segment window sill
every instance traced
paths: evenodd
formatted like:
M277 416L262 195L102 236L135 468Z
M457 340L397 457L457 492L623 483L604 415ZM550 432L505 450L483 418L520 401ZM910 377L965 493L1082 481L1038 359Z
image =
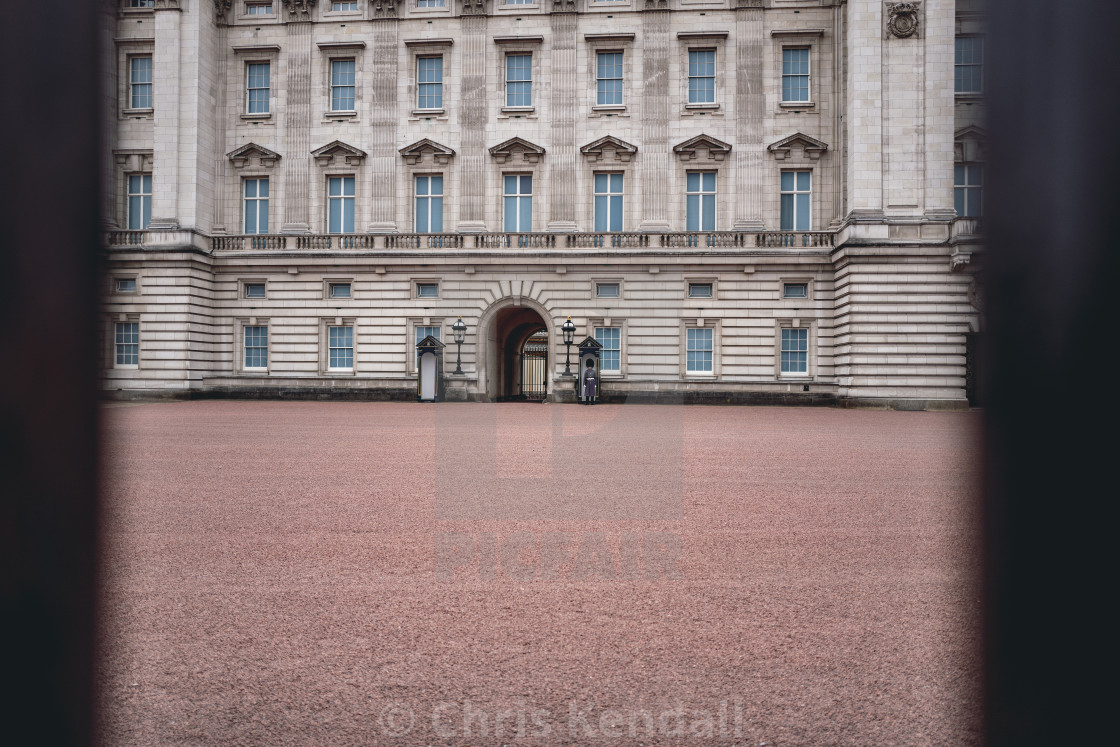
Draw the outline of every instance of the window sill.
M718 110L721 104L712 102L710 103L689 103L685 105L685 110Z
M507 114L528 114L535 113L535 106L506 106L501 108L501 112Z
M426 117L445 115L447 111L443 108L438 108L436 109L413 109L411 113L412 116L421 118Z
M815 109L816 107L815 102L789 102L783 101L779 103L779 108L783 110L794 109Z
M710 372L686 371L685 376L688 377L696 377L715 378L715 372Z
M122 117L138 117L151 118L154 112L154 108L139 108L135 109L124 109L120 112Z
M269 373L268 369L264 368L246 368L241 371L242 375L257 377L267 376Z
M328 120L357 119L357 111L353 110L348 111L328 111L324 113L324 120Z
M139 370L139 365L114 364L114 370L121 371L134 371Z
M623 105L596 105L591 107L593 112L607 112L609 113L625 111L627 106Z
M256 113L252 114L246 113L241 114L240 117L243 120L259 121L272 119L271 111L268 113Z
M355 371L354 368L340 369L328 368L323 375L354 375Z
M965 101L975 101L982 100L984 95L983 92L954 92L955 99Z

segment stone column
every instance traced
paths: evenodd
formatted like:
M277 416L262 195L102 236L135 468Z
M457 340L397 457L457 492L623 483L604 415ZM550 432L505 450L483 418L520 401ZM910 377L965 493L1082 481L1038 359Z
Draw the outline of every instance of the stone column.
M669 61L670 45L668 8L649 8L642 13L643 50L642 67L643 90L641 100L642 145L638 157L642 198L640 231L665 232L670 230L668 215L668 193L670 181L667 176L670 172L670 150L668 140L669 98Z
M857 220L881 220L883 216L883 115L881 109L883 102L883 46L885 6L882 0L849 0L847 7L846 40L846 121L848 217Z
M310 195L312 107L311 98L312 25L308 9L294 2L287 11L287 42L285 51L287 71L285 90L286 100L285 115L284 159L284 219L280 229L281 233L307 233L311 232Z
M487 47L487 18L484 5L465 4L460 26L462 49L459 56L462 73L460 80L459 120L461 136L460 151L457 156L459 173L459 209L457 231L477 234L486 230L485 213L486 164L487 154L485 142L489 100L486 87Z
M181 124L180 100L182 43L181 31L183 14L177 3L160 3L154 10L155 39L153 55L153 151L152 206L150 230L173 230L179 227L179 192L180 178L179 163Z
M762 203L765 148L764 136L765 90L763 78L764 52L768 45L764 36L763 9L761 0L736 0L735 63L735 97L736 141L734 145L735 230L760 230L764 228Z
M547 230L551 232L573 232L577 230L576 189L579 153L576 138L576 119L579 114L577 87L579 72L577 68L577 16L575 12L575 3L571 0L555 0L550 20L551 32L551 72L552 78L550 108L551 116L548 152L544 160L550 202L549 206L550 214Z
M392 233L398 230L395 218L395 203L399 155L397 151L398 111L398 51L399 21L396 16L396 7L385 4L375 8L371 73L372 89L369 167L371 178L370 222L366 231L372 233Z

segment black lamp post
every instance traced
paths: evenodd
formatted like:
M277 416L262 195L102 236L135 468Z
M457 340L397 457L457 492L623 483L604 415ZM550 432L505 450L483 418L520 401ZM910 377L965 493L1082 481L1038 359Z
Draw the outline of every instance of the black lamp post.
M569 316L561 327L566 347L565 376L571 376L570 363L570 348L573 343L576 327Z
M465 333L467 328L460 315L457 320L452 326L453 336L457 346L457 357L456 368L453 374L463 374L461 367L461 347L464 341Z

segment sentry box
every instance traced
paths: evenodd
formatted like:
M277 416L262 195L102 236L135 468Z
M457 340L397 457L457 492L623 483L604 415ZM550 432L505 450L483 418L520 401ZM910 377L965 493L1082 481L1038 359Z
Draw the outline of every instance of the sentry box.
M444 399L443 356L444 344L430 334L417 344L418 358L418 380L417 401L422 402L437 402Z
M601 344L592 337L588 336L578 344L579 356L579 369L576 383L578 401L585 404L592 404L598 401L600 394L601 379L600 358Z

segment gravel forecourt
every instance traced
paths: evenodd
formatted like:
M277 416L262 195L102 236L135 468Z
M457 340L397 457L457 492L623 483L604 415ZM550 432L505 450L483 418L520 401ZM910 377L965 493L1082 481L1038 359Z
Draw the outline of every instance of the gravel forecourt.
M106 745L357 745L514 744L967 745L980 744L978 414L812 408L621 405L193 401L105 407L100 727Z

